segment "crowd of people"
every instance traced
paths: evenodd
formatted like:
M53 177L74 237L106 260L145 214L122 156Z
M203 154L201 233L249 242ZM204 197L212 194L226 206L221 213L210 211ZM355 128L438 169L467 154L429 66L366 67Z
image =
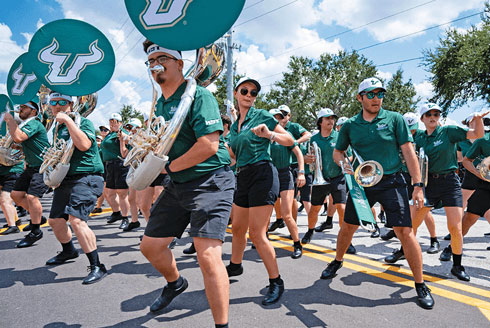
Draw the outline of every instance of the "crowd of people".
M274 249L267 234L286 226L293 244L292 259L301 259L304 245L312 242L316 233L333 228L333 218L336 211L340 228L337 238L335 259L319 274L322 279L332 279L342 266L345 253L356 254L352 239L361 221L346 183L346 174L354 173L346 164L357 156L378 162L384 168L378 184L364 188L366 198L372 210L377 202L381 205L380 221L392 230L381 236L377 226L371 237L387 240L397 237L402 247L384 259L391 264L405 257L413 274L418 305L426 309L434 308L434 299L424 282L422 252L416 237L417 229L424 220L430 232L431 243L428 253L434 254L441 251L430 209L445 208L450 244L440 254L441 261L453 261L451 273L460 280L469 281L471 277L462 264L463 237L480 217L489 219L490 183L476 166L490 154L490 134L484 131L490 125L484 113L474 113L464 121L465 127L441 124L441 107L433 103L423 104L416 113L399 114L381 107L386 90L377 78L370 77L360 83L356 97L363 110L353 117L340 117L330 108L319 108L316 117L316 130L311 132L291 120L291 109L285 104L269 111L253 107L262 85L256 80L246 77L239 80L234 87L235 109L231 117L220 114L218 103L210 91L197 85L192 105L169 152L165 170L144 190L131 189L126 181L129 169L124 160L131 148L128 142L137 131L148 126L150 118L131 118L126 124L119 113L112 113L106 125L99 126L99 135L90 120L84 118L76 125L71 117L73 97L52 91L48 104L57 121L56 138L71 139L75 148L67 175L55 189L48 222L63 251L46 261L47 265L62 264L79 256L79 251L74 247L68 222L89 262L90 272L82 284L96 283L109 273L99 259L95 234L89 227L89 214L101 214L104 201L110 206L112 213L107 219L107 224L119 223L119 228L126 232L141 228L140 214L147 223L140 244L141 252L166 280L162 293L149 307L152 312L160 311L189 286L178 269L171 245L187 231L194 241L183 253L196 253L203 276L206 295L217 327L228 327L229 277L241 275L244 271L243 259L248 235L266 268L269 284L262 304L266 306L278 302L287 285L281 276ZM43 238L41 198L49 189L39 171L43 161L42 152L49 144L46 130L39 119L40 109L37 103L31 101L19 107L20 125L11 114L4 114L9 134L22 148L25 159L12 167L0 166L1 207L7 221L7 228L2 234L19 233L15 204L26 209L30 216L29 232L16 246L20 248L28 247ZM183 72L182 54L146 40L144 44L148 67L162 66L163 70L152 70L152 75L162 92L154 113L168 121L172 119L187 85ZM226 265L222 262L222 249L227 227L231 222L232 250L230 262ZM308 229L300 240L297 223L298 200L308 216ZM428 157L427 182L421 169L418 156L423 151ZM318 225L318 218L324 203L328 203L327 219ZM270 222L274 210L276 221Z

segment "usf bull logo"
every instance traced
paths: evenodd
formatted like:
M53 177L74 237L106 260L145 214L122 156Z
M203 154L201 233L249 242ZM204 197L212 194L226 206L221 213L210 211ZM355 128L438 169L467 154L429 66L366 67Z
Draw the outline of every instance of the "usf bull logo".
M187 8L193 0L146 0L147 4L144 10L140 15L140 21L145 29L152 29L172 27L185 17Z
M12 77L15 83L11 90L11 94L17 96L23 95L27 88L29 84L37 80L37 79L34 73L28 74L22 73L22 70L23 66L21 63L18 68L13 72Z
M49 65L49 71L45 77L48 82L53 85L68 85L72 84L79 79L80 74L86 69L88 65L93 65L102 61L104 57L104 53L97 45L98 39L92 42L89 47L89 53L85 54L76 54L69 67L65 67L69 58L72 56L72 53L57 53L59 46L58 42L55 37L51 44L40 51L38 57L41 62Z

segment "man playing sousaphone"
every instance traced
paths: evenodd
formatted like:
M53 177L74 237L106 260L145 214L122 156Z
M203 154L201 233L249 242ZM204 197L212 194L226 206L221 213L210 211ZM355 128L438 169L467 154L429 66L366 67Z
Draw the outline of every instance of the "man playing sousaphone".
M65 140L71 139L75 148L71 158L69 171L59 186L54 191L53 200L49 217L49 223L57 239L62 244L62 252L47 261L46 265L57 265L79 256L72 242L72 233L66 222L69 222L75 234L82 249L88 258L90 264L89 268L90 274L83 280L82 284L93 284L107 275L107 271L104 265L100 263L98 255L95 234L88 226L87 221L97 202L98 197L102 194L104 183L102 175L104 169L96 142L95 129L91 121L84 117L80 117L80 126L70 117L73 107L72 97L52 91L49 103L58 126L56 138L61 138Z
M220 138L223 127L217 102L210 92L201 87L197 86L193 102L176 139L168 154L169 159L166 168L171 180L154 205L140 247L143 254L168 282L161 294L150 307L151 312L159 311L169 305L171 301L188 287L188 281L180 275L173 255L168 246L174 237L181 237L190 222L190 236L193 237L199 263L203 276L207 298L216 324L225 327L228 322L229 286L227 272L221 258L223 241L231 209L235 182L233 172L228 168L231 161L224 143ZM181 52L168 49L147 40L142 44L148 57L147 65L152 71L152 77L161 88L162 96L158 101L155 116L163 116L167 121L177 114L176 110L187 85L182 72L183 64Z
M381 82L375 78L368 78L361 82L358 91L357 100L362 104L362 111L357 115L345 123L340 132L333 155L335 162L339 164L344 161L345 152L350 145L365 160L375 160L382 165L384 174L380 182L375 185L364 189L368 201L371 207L377 202L381 204L386 212L387 222L393 229L401 242L414 277L418 303L422 308L430 309L435 305L429 289L425 284L423 278L421 249L412 231L406 182L400 171L402 166L399 154L400 148L407 163L407 167L414 182L414 187L413 199L419 207L423 206L423 195L421 185L421 177L415 152L411 144L413 140L406 123L400 114L382 109L381 105L385 90ZM359 225L359 219L355 210L351 193L347 200L344 221L338 235L336 257L322 273L321 278L326 279L333 278L342 265L343 258Z
M24 171L16 182L11 195L12 198L16 204L28 210L31 218L30 231L17 245L18 248L28 247L34 244L38 240L42 238L43 234L40 228L42 217L42 206L39 200L48 189L43 180L43 176L39 173L39 169L43 161L41 155L44 149L49 146L46 129L38 118L39 107L36 102L30 101L20 106L19 117L24 121L21 128L10 113L5 113L5 119L11 136L14 142L21 144L25 157L26 167Z

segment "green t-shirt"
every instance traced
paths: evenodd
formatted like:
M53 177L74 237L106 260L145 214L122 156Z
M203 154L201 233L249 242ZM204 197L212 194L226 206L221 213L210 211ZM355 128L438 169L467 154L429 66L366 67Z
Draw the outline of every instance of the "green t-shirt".
M12 166L4 166L0 164L0 176L2 176L6 175L10 173L22 173L24 170L24 161L22 161L17 164Z
M107 161L113 160L121 157L120 146L119 137L118 139L117 132L112 131L105 137L101 143L100 148L101 148L102 158L104 162ZM123 130L126 134L125 130Z
M322 163L322 174L325 179L333 178L338 176L342 174L341 168L337 165L333 159L333 152L335 148L339 134L336 130L332 130L331 134L327 137L323 137L320 132L314 135L310 140L311 143L316 142L321 151ZM345 155L351 156L351 151L349 147Z
M43 162L41 155L44 149L49 147L50 145L47 137L47 133L45 128L40 121L36 118L31 120L20 129L28 136L28 139L22 142L22 146L25 157L26 162L28 167L40 167Z
M73 154L70 161L70 168L66 176L88 173L103 173L104 169L99 153L98 147L96 141L95 129L92 122L82 116L79 128L81 131L85 133L91 142L90 148L86 151L80 151L75 147ZM68 140L70 139L69 131L65 124L59 125L57 138Z
M458 143L457 146L457 150L460 151L461 151L463 157L465 156L467 152L471 147L473 143L468 139L465 139L465 140Z
M238 133L239 118L234 122L230 129L230 146L236 158L237 167L242 167L246 165L255 163L264 160L271 161L270 152L270 142L268 139L259 137L252 132L251 129L261 124L265 124L269 130L273 131L279 122L268 111L251 107L248 111L244 120Z
M402 167L402 162L399 154L401 145L413 141L410 131L403 117L398 113L386 110L381 108L377 116L370 122L366 121L362 116L362 111L358 114L343 124L337 140L336 149L342 151L347 150L349 145L356 150L363 160L375 160L381 164L385 175L392 174L400 171Z
M452 172L458 168L457 155L457 144L467 138L467 129L452 125L445 126L438 126L431 135L427 135L427 132L418 130L414 137L417 150L424 147L424 151L428 158L428 169L429 173L440 174L444 174Z
M307 130L299 124L294 122L288 122L285 127L286 131L287 131L292 135L295 140L297 140L301 137L303 133L307 132ZM292 156L291 159L291 164L297 164L297 160L296 156Z
M289 167L292 161L292 157L296 158L292 151L297 144L296 141L293 146L286 147L281 145L276 142L272 142L270 146L270 150L271 158L272 162L277 169L281 169ZM289 135L291 133L288 131Z
M486 133L484 137L479 139L475 140L471 147L470 147L466 153L465 157L466 157L471 160L474 160L473 163L475 167L485 158L489 156L490 156L490 134Z
M184 121L180 131L173 145L168 154L170 162L186 153L196 143L199 138L217 131L223 133L223 127L218 104L212 93L203 87L197 86L194 100ZM219 138L219 145L217 153L197 165L181 171L168 173L173 182L182 183L194 180L212 171L230 164L231 160L227 149L224 144L224 138ZM163 116L166 121L171 120L179 104L188 82L183 82L171 97L164 99L162 95L157 104L155 116Z

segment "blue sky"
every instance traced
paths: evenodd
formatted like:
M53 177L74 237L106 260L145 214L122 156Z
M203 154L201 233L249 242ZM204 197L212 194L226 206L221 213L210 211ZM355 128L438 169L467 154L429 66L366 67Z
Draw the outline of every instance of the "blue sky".
M402 1L384 0L380 1L354 0L246 0L245 8L234 27L233 42L242 47L234 53L238 73L257 78L266 88L278 80L286 69L289 55L299 55L317 58L324 52L334 53L340 50L350 51L398 37L402 38L360 52L378 65L422 56L422 50L434 48L447 27L456 28L462 31L481 21L478 15L408 37L402 36L482 11L484 7L484 0L416 0ZM0 17L0 93L5 93L5 83L8 70L16 58L27 50L28 42L37 29L45 23L62 18L81 19L96 26L108 37L116 51L116 71L111 81L99 93L99 106L90 118L98 125L105 122L111 113L119 110L123 104L130 103L141 111L148 112L150 108L151 87L143 64L145 57L141 49L142 36L128 19L123 0L17 0L4 2ZM412 79L420 97L430 96L432 90L427 80L429 76L418 60L387 66L379 67L379 77L388 78L401 66L405 80ZM485 104L477 102L451 113L450 118L459 122L472 111L484 109ZM350 29L354 30L332 38L328 37Z

